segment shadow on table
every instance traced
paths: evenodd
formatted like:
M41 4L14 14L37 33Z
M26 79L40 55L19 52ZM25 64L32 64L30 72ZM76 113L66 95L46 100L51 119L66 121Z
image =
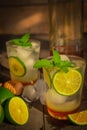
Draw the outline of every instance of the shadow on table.
M87 129L87 125L85 126L86 125L82 126L76 125L71 122L68 120L64 121L66 120L62 121L64 120L60 120L54 119L48 115L46 115L45 120L45 130L86 130ZM86 101L86 103L87 103L87 102Z

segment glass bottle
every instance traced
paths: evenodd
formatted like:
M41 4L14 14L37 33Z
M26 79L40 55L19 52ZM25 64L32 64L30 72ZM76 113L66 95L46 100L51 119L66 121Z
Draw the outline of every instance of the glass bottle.
M59 51L60 53L65 54L69 54L74 55L83 56L83 27L82 8L83 7L82 0L48 0L49 12L49 32L50 48L50 55L52 55L52 50L53 48Z

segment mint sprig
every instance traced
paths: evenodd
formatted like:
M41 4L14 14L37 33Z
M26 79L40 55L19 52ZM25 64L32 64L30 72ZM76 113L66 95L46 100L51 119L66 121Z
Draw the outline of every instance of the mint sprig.
M70 61L64 60L66 61L61 60L60 54L55 50L53 50L53 56L52 61L54 66L58 67L59 69L65 71L63 72L67 72L69 67L74 67L74 64Z
M43 59L39 60L35 63L33 67L36 68L49 67L53 66L52 65L50 61L46 59Z
M65 60L65 61L61 59L61 57L59 53L55 50L53 50L53 55L51 60L46 59L42 59L37 61L36 62L33 67L36 68L49 67L53 67L51 66L56 67L57 67L61 70L65 72L67 72L69 67L74 67L75 65L70 61Z
M31 47L32 45L30 41L29 42L30 38L30 34L28 33L24 35L20 38L14 39L13 38L12 43L16 45L21 46L27 47L27 46Z
M60 66L60 64L61 58L59 53L58 52L58 51L53 50L53 53L52 62L54 66Z

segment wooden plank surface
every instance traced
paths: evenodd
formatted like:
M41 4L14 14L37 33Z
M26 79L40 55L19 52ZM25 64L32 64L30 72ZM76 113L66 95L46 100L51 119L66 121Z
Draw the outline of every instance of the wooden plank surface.
M27 6L17 7L13 7L7 8L9 7L1 8L0 9L0 34L13 34L17 35L18 34L22 34L28 32L30 32L32 34L48 34L48 10L47 12L48 8L47 5L40 5L42 6L36 5L38 6Z
M48 0L35 0L37 1L31 0L14 0L16 1L8 0L0 0L0 34L22 34L26 32L30 32L32 34L37 34L41 36L42 34L44 39L48 39L49 27L49 21L48 16L49 18L48 11ZM85 0L84 1L84 32L87 32L87 1Z
M84 0L84 17L83 15L84 19L84 32L87 32L87 0Z
M47 4L48 2L48 0L0 0L0 4L1 8L3 6L21 6L24 5L22 6L27 5L42 4Z
M47 111L46 106L44 109L45 113L44 111L45 115L44 116L45 122L44 120L45 124L45 130L86 130L87 129L87 125L85 126L74 125L73 123L68 120L64 121L63 120L59 120L55 119L50 116L49 115ZM87 109L87 101L83 100L81 106L81 110ZM85 97L86 99L87 92L86 90L86 94Z

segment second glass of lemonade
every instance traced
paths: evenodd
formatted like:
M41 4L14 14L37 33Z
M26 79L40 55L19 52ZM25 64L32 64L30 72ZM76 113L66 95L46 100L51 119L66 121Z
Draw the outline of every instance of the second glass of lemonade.
M29 41L31 45L30 46L26 45L24 42L26 42L26 36L22 37L21 39L23 39L21 40L19 39L19 41L17 41L18 39L16 40L17 42L16 42L16 44L13 43L13 40L10 40L6 42L6 47L7 47L7 55L8 55L9 67L10 68L10 75L11 75L11 78L13 81L19 81L22 82L24 85L33 84L38 79L38 76L39 76L39 72L38 72L38 69L35 69L33 68L34 63L39 59L39 53L40 53L40 41L37 40L31 40ZM18 44L17 42L19 42ZM21 41L24 40L24 41ZM28 42L28 41L27 41ZM21 43L20 43L21 42ZM23 43L22 42L23 42ZM32 45L32 46L31 46Z
M53 82L54 82L52 85L52 82L50 83L50 87L47 92L46 97L46 102L48 113L53 117L59 119L65 119L67 118L67 114L73 113L77 111L78 111L78 110L80 106L81 98L83 83L84 76L85 64L84 60L82 58L74 56L70 56L69 58L74 64L75 62L75 70L74 72L72 68L69 72L64 73L66 72L59 72L59 74L57 74L58 72L57 68L53 68L52 70L48 69L47 72L52 81L53 76L54 74L54 80ZM72 86L71 91L73 91L75 86L76 87L78 88L73 94L69 94L68 96L68 90L67 88L67 92L64 92L63 84L64 85L68 88L70 86ZM57 91L58 88L54 88L53 86L53 84L58 85L57 84L61 87L61 91ZM79 83L80 82L80 88L78 87ZM44 72L46 73L45 70ZM44 76L45 78L45 73ZM81 81L79 81L80 79ZM63 94L62 92L63 90Z
M81 101L82 90L83 86L84 78L85 68L86 64L84 59L77 56L70 56L60 55L55 51L53 51L53 56L47 59L46 62L45 60L40 61L46 63L43 63L43 73L44 79L48 87L48 89L46 93L46 104L48 112L51 116L57 119L59 119L63 120L67 119L67 115L71 113L73 113L79 110L80 105ZM41 66L40 62L39 64L36 64L36 66Z

